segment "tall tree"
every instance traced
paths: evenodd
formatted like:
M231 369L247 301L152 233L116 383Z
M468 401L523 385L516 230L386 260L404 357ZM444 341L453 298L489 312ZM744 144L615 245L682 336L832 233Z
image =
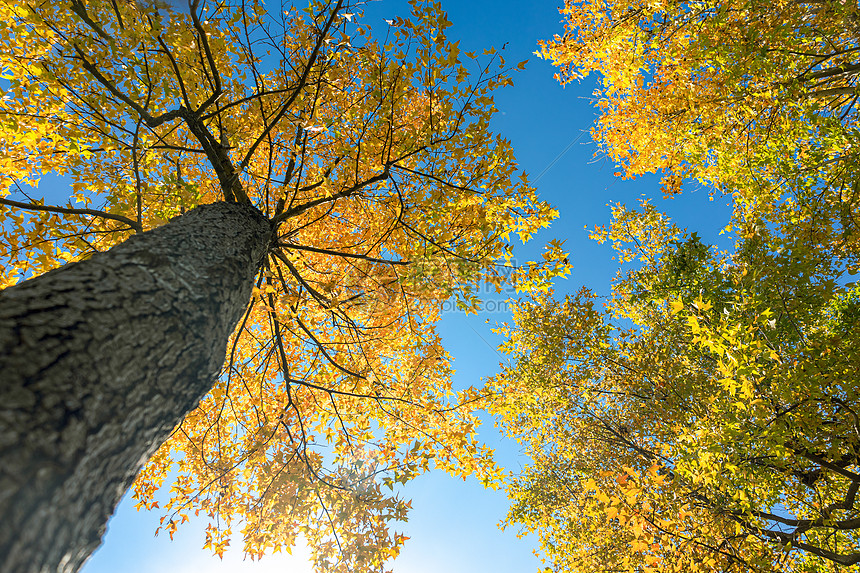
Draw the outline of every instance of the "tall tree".
M603 308L594 292L584 289L560 301L542 297L517 306L505 348L513 361L493 382L497 397L494 407L508 433L522 443L534 462L509 486L513 505L507 521L538 534L555 571L679 572L684 571L832 571L860 563L860 507L856 499L860 481L860 433L857 426L860 392L856 363L860 355L860 292L855 285L833 286L844 275L825 252L811 258L769 248L769 234L740 242L732 253L719 252L680 230L648 203L637 211L615 206L613 225L594 236L613 243L624 265Z
M161 2L0 2L0 64L7 94L0 102L2 282L10 287L0 293L0 517L0 569L12 571L76 570L98 543L105 520L132 479L140 507L158 508L154 495L170 472L175 476L162 524L169 535L193 513L208 516L206 546L220 555L237 532L251 557L290 547L300 533L309 540L319 568L380 570L405 540L388 527L409 508L391 489L433 466L461 475L477 474L487 485L496 483L499 473L475 437L475 390L452 391L449 360L434 330L443 302L454 295L465 310L473 309L483 280L500 287L509 273L512 232L525 240L555 216L517 172L509 143L489 132L493 89L511 83L503 59L490 50L480 59L445 38L448 22L438 4L413 2L413 16L370 28L350 1L314 2L307 8L193 0L181 11ZM66 205L47 205L30 190L49 171L69 177L74 192ZM525 290L567 269L558 248L551 248L544 264L513 273L513 284Z
M694 180L731 199L733 210L723 232L731 246L724 253L679 228L647 202L635 210L616 205L610 227L595 229L594 238L614 244L621 267L602 309L595 294L585 289L561 302L548 298L523 301L507 331L513 364L496 379L496 412L511 435L524 442L534 462L509 488L514 504L508 520L541 535L542 547L557 571L831 571L860 564L860 516L856 499L860 481L860 434L858 430L858 289L852 281L858 269L857 55L860 44L857 4L845 2L671 1L588 0L565 3L566 33L543 45L541 54L559 64L562 83L596 72L604 76L595 98L601 114L592 134L625 178L663 171L663 195L670 197Z

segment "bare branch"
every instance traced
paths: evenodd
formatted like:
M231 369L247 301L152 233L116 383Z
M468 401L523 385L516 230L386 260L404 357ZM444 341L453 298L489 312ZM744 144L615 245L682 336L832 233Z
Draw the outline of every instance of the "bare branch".
M336 256L359 259L382 264L401 265L409 265L412 261L404 260L390 260L377 258L355 253L350 253L296 244L279 242L278 245L283 248L307 251Z
M263 142L274 127L287 112L292 104L304 88L307 83L308 78L318 56L320 50L335 18L339 12L343 4L343 0L339 0L330 15L323 29L319 34L313 50L297 86L286 102L282 106L268 126L256 139L247 152L245 157L240 164L239 171L243 171L250 162L258 146Z
M286 210L274 219L273 223L277 225L287 219L298 215L319 205L334 201L338 199L350 196L357 191L374 183L386 180L390 177L390 166L386 165L384 171L372 177L345 190L339 192L327 197L321 197Z

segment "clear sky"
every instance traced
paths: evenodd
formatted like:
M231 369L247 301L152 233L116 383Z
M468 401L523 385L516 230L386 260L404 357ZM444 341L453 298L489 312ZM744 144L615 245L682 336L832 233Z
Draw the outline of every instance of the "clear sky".
M542 198L554 204L562 214L554 225L517 253L521 260L536 256L542 244L553 238L563 239L575 269L571 278L557 285L560 295L584 285L605 294L615 270L610 249L590 241L584 228L609 222L609 202L635 203L643 193L650 196L682 225L698 232L705 241L713 241L725 218L713 216L715 206L704 191L685 194L671 202L661 202L656 177L626 182L612 176L616 168L604 159L595 159L589 132L596 114L589 101L596 79L562 88L554 81L552 65L533 56L538 40L563 31L557 0L520 1L504 0L441 1L454 25L446 34L450 40L460 39L462 51L504 46L508 62L529 61L525 71L514 76L514 85L496 94L499 111L493 129L511 140L520 164L532 177ZM411 538L394 566L395 573L477 573L533 573L541 564L531 553L533 540L518 540L512 531L502 532L496 527L508 507L503 493L483 490L478 484L432 473L408 484L402 494L414 502L409 522L395 528ZM303 551L289 558L267 557L259 563L243 562L240 550L228 551L223 562L202 550L204 523L181 526L172 543L166 536L153 537L160 513L137 513L126 498L110 523L104 544L83 568L83 573L177 573L245 571L311 572ZM499 309L476 317L453 312L445 314L440 328L447 348L455 359L456 381L459 386L478 385L483 377L495 374L502 359L494 349L501 341L490 332L490 324L508 319ZM501 461L514 471L525 463L513 444L501 442L491 424L483 429L481 436L495 447ZM382 0L372 3L367 10L371 20L408 15L401 1ZM711 215L701 217L705 207Z

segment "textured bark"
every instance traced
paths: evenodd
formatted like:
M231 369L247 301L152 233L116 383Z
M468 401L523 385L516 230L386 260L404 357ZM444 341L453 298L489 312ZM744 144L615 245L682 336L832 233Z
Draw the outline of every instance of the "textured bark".
M247 306L253 284L271 237L271 225L259 212L247 205L221 203L199 207L155 230L134 236L116 248L0 291L0 572L75 572L99 544L108 518L141 466L188 411L194 407L211 386L223 365L227 340Z

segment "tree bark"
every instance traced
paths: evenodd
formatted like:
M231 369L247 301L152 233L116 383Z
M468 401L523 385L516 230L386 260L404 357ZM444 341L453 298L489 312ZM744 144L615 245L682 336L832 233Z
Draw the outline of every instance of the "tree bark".
M271 239L272 226L266 218L250 205L221 203L198 207L157 229L134 236L111 250L0 291L0 573L76 571L99 544L109 516L145 461L210 388L223 365L227 341L249 303L252 288Z

